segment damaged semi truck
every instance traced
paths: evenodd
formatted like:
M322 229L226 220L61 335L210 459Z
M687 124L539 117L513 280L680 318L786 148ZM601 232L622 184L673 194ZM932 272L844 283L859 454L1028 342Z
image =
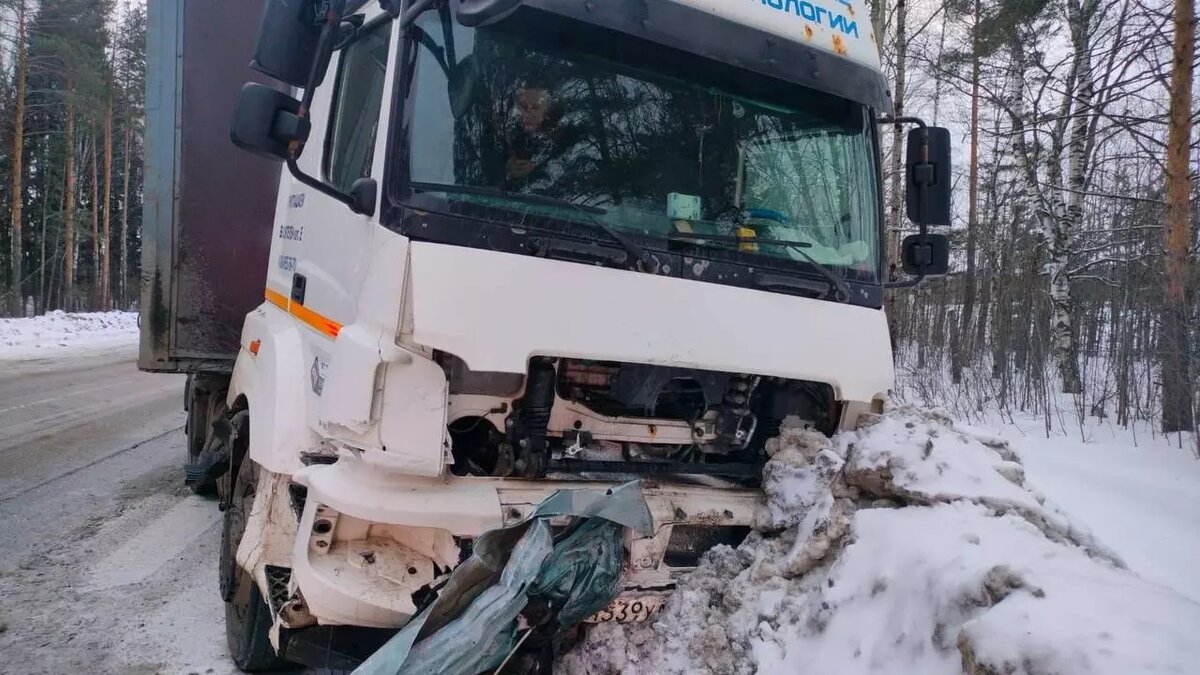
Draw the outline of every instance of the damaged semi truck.
M626 534L621 594L592 620L643 621L706 549L741 542L755 522L765 445L788 416L830 435L880 407L893 383L892 355L883 304L884 290L946 272L948 243L925 226L949 224L949 134L913 119L894 119L876 45L862 0L253 0L245 2L151 0L141 368L188 374L186 480L195 490L217 494L224 510L220 570L230 649L238 666L252 672L288 662L351 668L422 610L484 532L520 522L557 489L604 491L637 478L653 521L649 532ZM879 128L911 123L905 167L907 212L919 231L898 246L905 280L886 270Z

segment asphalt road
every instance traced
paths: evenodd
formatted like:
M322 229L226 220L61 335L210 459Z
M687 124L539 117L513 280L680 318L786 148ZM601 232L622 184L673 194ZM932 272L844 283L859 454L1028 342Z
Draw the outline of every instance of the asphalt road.
M218 596L216 574L220 516L215 502L191 495L180 483L183 448L182 376L140 374L135 368L133 351L127 348L98 356L0 364L0 674L31 675L42 673L145 673L223 675L235 672L225 653L222 605Z

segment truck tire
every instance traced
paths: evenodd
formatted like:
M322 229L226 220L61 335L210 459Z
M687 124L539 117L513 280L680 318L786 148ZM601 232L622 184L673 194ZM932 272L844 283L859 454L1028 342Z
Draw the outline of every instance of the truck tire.
M185 391L185 408L187 415L185 422L185 433L186 439L184 465L185 469L185 476L189 474L189 468L198 465L209 436L212 393L196 375L188 375ZM195 494L205 496L213 496L217 494L217 485L215 480L198 482L185 481L189 488Z
M195 405L188 413L185 424L186 443L184 463L186 475L187 467L197 464L201 453L207 440L206 432L208 420L199 418L206 417ZM211 497L217 494L217 487L216 480L200 482L187 482L188 487L194 494Z
M274 671L295 668L277 655L269 640L269 632L273 622L270 610L252 576L239 566L236 560L236 552L245 530L246 520L254 501L258 469L248 458L241 463L223 518L219 576L222 596L225 601L225 622L227 642L231 658L239 669L248 673Z

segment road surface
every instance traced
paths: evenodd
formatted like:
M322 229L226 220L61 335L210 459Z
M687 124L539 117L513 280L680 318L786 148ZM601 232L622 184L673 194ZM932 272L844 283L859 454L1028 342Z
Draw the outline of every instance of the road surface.
M98 357L0 363L0 552L0 675L77 673L226 675L235 672L225 653L223 610L217 591L216 564L220 516L215 502L191 495L181 484L183 377L138 373L133 349L126 347Z

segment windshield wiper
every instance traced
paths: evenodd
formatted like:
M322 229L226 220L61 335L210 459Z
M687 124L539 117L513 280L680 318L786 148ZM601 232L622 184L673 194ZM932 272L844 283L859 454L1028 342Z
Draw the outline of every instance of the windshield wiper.
M600 207L579 204L565 200L540 195L507 191L502 189L482 186L450 185L413 182L412 187L419 190L469 194L495 197L533 204L565 208L588 216L583 222L602 232L628 252L636 261L636 270L653 274L658 272L661 265L655 256L621 232L597 217L607 214L607 210Z
M709 235L694 233L677 233L670 236L672 241L684 241L699 246L704 246L712 242L739 244L760 244L785 246L795 250L823 276L829 281L834 292L834 300L843 303L848 302L852 296L852 292L845 280L835 273L828 267L815 259L804 249L811 248L813 244L806 242L783 240L762 239L727 235ZM740 250L732 247L722 247L726 250Z
M765 239L753 237L745 237L734 235L715 235L687 232L675 232L670 235L670 239L674 241L687 241L701 245L706 241L715 241L725 243L752 244L760 244L790 246L801 248L810 248L814 245L809 242L786 240Z

